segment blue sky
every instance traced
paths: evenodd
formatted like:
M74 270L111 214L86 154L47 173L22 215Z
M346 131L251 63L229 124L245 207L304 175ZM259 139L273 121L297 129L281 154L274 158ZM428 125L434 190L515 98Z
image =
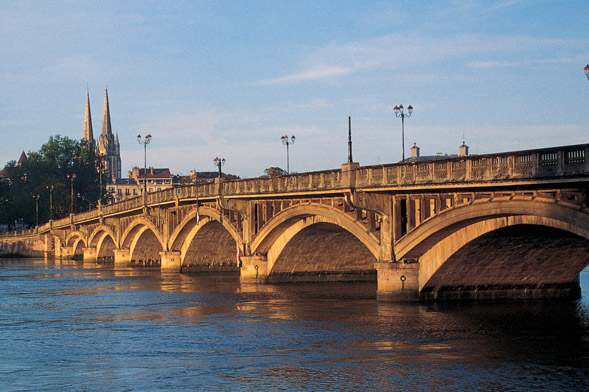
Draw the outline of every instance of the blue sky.
M82 137L86 88L90 93L94 132L97 138L102 126L104 88L108 85L112 125L120 138L123 172L143 163L143 150L136 140L137 134L154 136L148 148L148 166L169 167L173 173L214 170L213 159L217 156L227 159L224 171L246 177L259 176L269 166L286 167L286 150L279 139L284 134L297 136L290 152L290 170L300 172L338 168L346 161L348 116L352 117L354 160L365 166L401 160L401 122L393 113L394 105L414 105L414 115L405 122L406 156L415 141L423 154L456 153L463 137L473 153L488 153L589 142L589 84L582 70L589 61L589 1L249 1L4 1L0 3L0 164L18 158L21 151L36 151L51 135L58 134L78 139Z

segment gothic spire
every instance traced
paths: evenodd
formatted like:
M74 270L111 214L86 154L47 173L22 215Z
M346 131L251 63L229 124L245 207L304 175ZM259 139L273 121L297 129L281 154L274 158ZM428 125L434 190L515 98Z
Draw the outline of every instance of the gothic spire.
M111 122L110 115L108 97L108 91L106 86L105 92L104 111L103 120L102 131L102 135L108 136L113 134L112 133Z
M87 94L85 114L84 125L83 135L83 139L86 140L92 145L94 144L94 139L92 125L91 112L90 107L89 92L87 88Z

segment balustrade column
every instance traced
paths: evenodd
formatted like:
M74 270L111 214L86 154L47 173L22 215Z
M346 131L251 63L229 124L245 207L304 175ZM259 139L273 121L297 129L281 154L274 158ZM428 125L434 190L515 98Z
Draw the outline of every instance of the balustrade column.
M356 171L359 167L359 163L351 162L353 163L347 163L342 165L341 174L342 172L341 183L342 187L347 188L356 188Z
M565 161L565 152L561 150L557 152L557 157L558 161L557 166L557 172L560 176L561 175L564 173Z
M513 177L514 173L516 172L515 167L515 157L510 155L508 158L508 174L510 178Z

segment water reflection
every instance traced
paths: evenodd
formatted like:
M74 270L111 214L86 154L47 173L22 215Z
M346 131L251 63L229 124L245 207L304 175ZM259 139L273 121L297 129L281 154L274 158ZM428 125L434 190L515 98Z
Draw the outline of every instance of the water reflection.
M0 386L2 390L61 389L86 390L315 390L521 390L532 387L539 390L586 390L589 365L589 311L587 301L563 302L542 301L486 303L396 304L375 302L375 284L326 284L242 285L235 275L201 275L165 274L155 270L133 268L115 269L111 266L70 262L46 262L42 260L0 260L0 322L3 359L0 363ZM583 292L589 292L587 275L585 271L582 276Z

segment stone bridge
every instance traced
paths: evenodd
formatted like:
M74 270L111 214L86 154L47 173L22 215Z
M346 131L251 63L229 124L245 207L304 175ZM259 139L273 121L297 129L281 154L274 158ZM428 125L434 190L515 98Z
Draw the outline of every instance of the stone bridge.
M579 274L589 263L589 144L544 149L418 161L363 167L356 163L345 163L341 169L284 176L215 182L175 188L145 195L51 222L30 231L7 233L0 237L0 246L4 252L42 252L46 255L65 258L81 258L86 262L112 261L116 265L158 265L163 272L234 271L246 282L376 280L378 299L411 299L576 297L580 295Z

